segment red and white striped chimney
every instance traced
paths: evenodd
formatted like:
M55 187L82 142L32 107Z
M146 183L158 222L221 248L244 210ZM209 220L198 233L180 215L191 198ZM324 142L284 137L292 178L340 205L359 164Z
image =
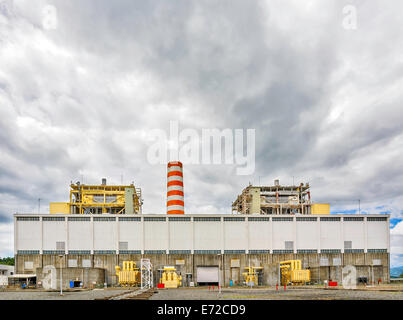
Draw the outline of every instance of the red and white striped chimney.
M167 176L167 214L184 214L184 193L183 188L183 166L181 162L177 161L170 161L167 166L168 171Z

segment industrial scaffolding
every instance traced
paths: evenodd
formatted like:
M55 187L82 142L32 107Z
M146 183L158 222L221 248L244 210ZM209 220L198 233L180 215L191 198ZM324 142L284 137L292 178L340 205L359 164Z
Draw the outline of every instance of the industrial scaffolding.
M235 214L288 214L311 214L311 199L309 183L302 183L298 186L283 186L279 184L279 180L275 180L274 186L255 186L251 185L247 186L232 204L232 213Z

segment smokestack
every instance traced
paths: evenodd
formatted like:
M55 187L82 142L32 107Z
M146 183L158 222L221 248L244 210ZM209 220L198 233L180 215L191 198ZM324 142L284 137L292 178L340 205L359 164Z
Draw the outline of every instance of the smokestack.
M183 173L183 166L181 162L177 161L170 161L167 166L168 171L167 176L167 214L184 214L184 208Z
M102 183L100 184L105 185L106 185L106 178L102 178Z

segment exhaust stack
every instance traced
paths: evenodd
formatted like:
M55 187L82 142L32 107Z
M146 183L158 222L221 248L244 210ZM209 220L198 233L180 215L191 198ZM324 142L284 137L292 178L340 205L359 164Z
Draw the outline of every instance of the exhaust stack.
M183 166L181 162L177 161L172 161L168 163L167 168L167 214L184 214L184 204L183 171Z

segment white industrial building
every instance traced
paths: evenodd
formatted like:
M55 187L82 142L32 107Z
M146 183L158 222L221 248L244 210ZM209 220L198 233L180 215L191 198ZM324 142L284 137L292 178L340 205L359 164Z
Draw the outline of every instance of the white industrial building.
M241 215L215 215L207 214L163 215L150 214L132 215L103 214L98 215L57 214L14 214L15 229L14 236L17 273L35 273L35 268L42 268L49 264L58 266L57 257L63 256L62 263L64 267L100 268L106 270L106 281L112 284L116 283L114 267L124 260L138 261L142 257L150 257L156 267L166 264L176 265L197 282L197 277L202 267L213 267L221 271L225 282L238 280L243 267L249 264L260 265L266 268L266 284L272 284L276 276L270 274L269 266L280 260L301 259L305 267L311 268L313 277L320 281L326 279L340 279L340 266L351 264L357 267L360 274L389 282L389 215Z

